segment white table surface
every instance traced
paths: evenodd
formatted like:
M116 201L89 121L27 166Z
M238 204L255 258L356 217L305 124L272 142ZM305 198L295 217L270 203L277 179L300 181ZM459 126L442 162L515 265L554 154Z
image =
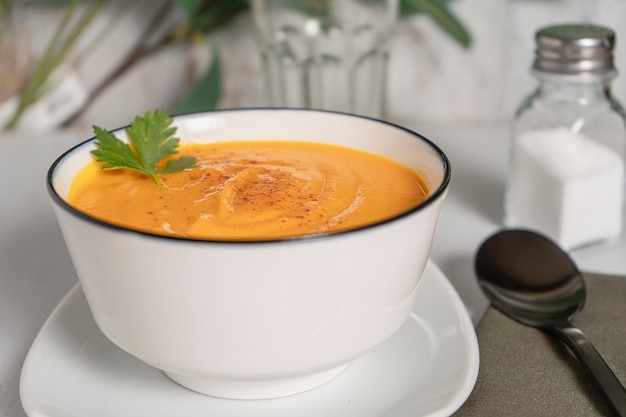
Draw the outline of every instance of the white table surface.
M31 137L14 134L0 136L0 247L0 417L25 417L19 396L19 382L22 365L32 342L52 310L77 280L75 273L51 209L45 185L45 175L50 164L67 148L91 136L88 130L67 130ZM502 215L502 199L507 158L506 126L458 127L410 126L441 146L451 160L453 175L450 193L443 210L432 253L432 257L458 291L475 323L479 320L488 304L478 287L473 270L473 257L480 243L499 228ZM616 242L597 245L571 253L582 271L626 275L626 236Z

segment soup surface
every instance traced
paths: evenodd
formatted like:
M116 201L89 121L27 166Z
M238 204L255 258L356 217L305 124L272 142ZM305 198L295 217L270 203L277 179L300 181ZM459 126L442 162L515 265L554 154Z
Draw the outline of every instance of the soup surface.
M150 177L127 169L102 170L100 163L93 161L79 172L69 191L68 202L78 209L102 220L129 228L152 233L204 240L268 240L345 230L376 222L408 210L424 200L429 192L427 183L418 173L385 157L339 146L295 141L255 141L180 145L178 155L194 155L199 165L192 169L160 176L165 188L158 188Z

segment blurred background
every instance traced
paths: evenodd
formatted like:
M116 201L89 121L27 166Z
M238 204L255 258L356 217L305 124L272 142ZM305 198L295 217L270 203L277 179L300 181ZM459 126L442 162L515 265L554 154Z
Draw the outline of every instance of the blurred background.
M128 124L134 116L159 108L171 114L205 109L266 106L254 29L248 0L91 0L0 0L0 136L13 131L36 133L68 127L89 128L94 124L110 129ZM540 27L555 23L590 22L609 26L617 32L616 65L623 73L613 83L614 96L626 103L626 0L401 0L401 15L392 45L388 82L388 120L400 123L411 121L412 125L474 125L508 123L516 106L535 84L530 71L534 49L534 33Z

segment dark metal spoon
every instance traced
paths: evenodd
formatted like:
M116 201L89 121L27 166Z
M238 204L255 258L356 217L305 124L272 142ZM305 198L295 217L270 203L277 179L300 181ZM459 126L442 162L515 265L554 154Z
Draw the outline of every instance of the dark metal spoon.
M626 390L591 343L582 332L571 324L571 320L582 309L585 299L585 287L583 277L570 257L555 243L542 235L526 230L504 230L493 235L483 242L475 257L475 269L479 284L494 306L508 316L524 324L545 330L561 338L573 352L602 393L615 413L620 416L626 416Z

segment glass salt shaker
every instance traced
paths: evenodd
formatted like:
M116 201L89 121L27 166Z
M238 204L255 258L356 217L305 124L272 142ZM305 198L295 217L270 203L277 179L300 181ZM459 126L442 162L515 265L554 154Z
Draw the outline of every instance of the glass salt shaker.
M613 63L614 31L608 28L589 24L570 24L544 27L535 35L536 49L532 73L537 80L537 87L521 104L512 122L510 171L506 188L504 226L508 228L528 228L541 232L567 249L618 237L622 231L624 215L624 158L626 151L625 113L621 105L611 94L610 82L618 75Z

